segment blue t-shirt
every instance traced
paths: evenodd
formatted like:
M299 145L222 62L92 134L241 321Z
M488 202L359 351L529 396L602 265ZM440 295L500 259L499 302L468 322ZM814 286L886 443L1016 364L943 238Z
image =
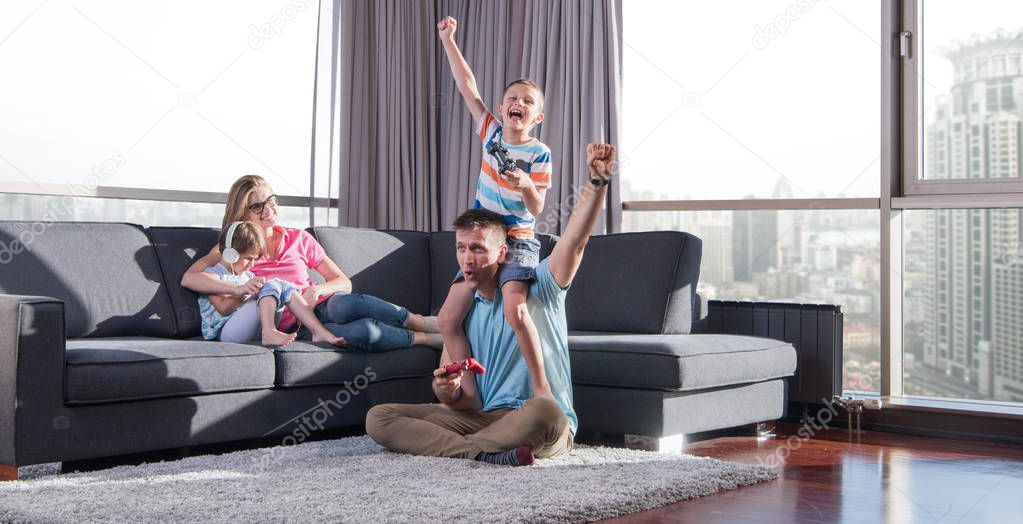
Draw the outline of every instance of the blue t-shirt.
M532 388L527 365L520 352L515 333L504 318L502 294L498 288L493 301L488 300L477 293L465 321L466 333L473 355L486 369L486 373L475 377L484 412L504 407L518 408L532 396ZM536 267L536 278L530 285L527 306L539 334L546 375L555 399L568 418L572 433L576 433L578 422L573 407L571 375L567 338L567 324L565 312L565 298L568 290L560 288L550 271L549 259L545 259Z

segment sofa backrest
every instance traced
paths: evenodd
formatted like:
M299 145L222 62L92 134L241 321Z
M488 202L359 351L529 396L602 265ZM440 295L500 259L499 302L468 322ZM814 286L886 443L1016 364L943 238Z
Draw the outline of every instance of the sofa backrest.
M702 252L702 240L690 234L671 230L593 236L589 241L583 260L566 299L568 327L572 330L622 332L653 334L689 334L698 309L696 291Z
M430 234L416 231L393 231L338 227L314 227L309 230L324 248L327 254L352 281L354 292L372 295L407 308L414 313L430 314L431 280Z
M442 231L431 233L430 249L432 292L430 301L432 314L437 314L442 306L454 278L458 270L458 265L455 253L455 239L453 231ZM540 259L549 256L558 237L544 234L537 234L537 238L541 243Z
M73 223L0 221L0 293L48 296L62 300L65 306L67 338L130 336L173 336L176 330L173 309L155 251L142 227L136 225L119 223Z
M160 262L164 281L168 283L167 290L175 315L178 331L177 336L184 338L201 337L201 319L198 309L198 295L180 285L181 279L188 267L197 259L205 255L217 242L220 230L216 228L192 227L151 227L147 230Z

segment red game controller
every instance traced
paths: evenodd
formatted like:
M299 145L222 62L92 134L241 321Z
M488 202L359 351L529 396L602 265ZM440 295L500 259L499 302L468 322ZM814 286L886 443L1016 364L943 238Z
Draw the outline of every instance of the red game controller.
M478 374L485 374L485 367L479 363L475 358L469 358L460 362L455 362L444 365L444 370L446 374L454 374L461 370L467 370L472 371Z

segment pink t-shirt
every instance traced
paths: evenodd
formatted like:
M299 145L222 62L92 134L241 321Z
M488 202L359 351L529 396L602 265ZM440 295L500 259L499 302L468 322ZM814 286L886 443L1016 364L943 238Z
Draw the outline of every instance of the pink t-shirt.
M276 278L289 282L297 286L300 292L304 292L312 283L309 278L308 269L317 267L326 257L324 249L310 234L301 229L287 229L279 225L274 227L275 234L281 235L281 240L273 257L268 253L256 261L250 269L253 274L269 279ZM279 323L280 329L290 329L296 321L290 312L285 308ZM324 295L319 298L318 303L328 299L330 295Z

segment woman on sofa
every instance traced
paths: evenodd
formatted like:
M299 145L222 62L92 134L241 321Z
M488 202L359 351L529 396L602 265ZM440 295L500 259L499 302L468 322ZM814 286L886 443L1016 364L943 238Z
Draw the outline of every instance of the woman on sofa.
M182 277L181 285L198 293L238 295L252 294L252 286L257 290L264 279L278 278L295 284L308 302L315 305L316 316L330 332L345 339L348 347L370 351L380 351L420 344L442 347L442 340L437 331L436 317L424 317L373 296L352 293L352 282L331 259L313 236L301 229L289 229L277 224L278 212L276 197L266 180L256 175L248 175L240 178L231 186L222 227L236 221L248 221L258 225L264 233L267 251L250 269L258 278L246 284L234 285L226 283L203 271L220 260L220 249L215 245L208 254L193 263ZM253 301L247 301L232 317L221 333L221 340L238 342L259 340L259 313ZM285 331L295 328L295 321L290 312L284 311L278 326ZM316 284L309 279L308 269L315 269L327 282ZM298 340L311 340L309 331L301 327L298 333Z

